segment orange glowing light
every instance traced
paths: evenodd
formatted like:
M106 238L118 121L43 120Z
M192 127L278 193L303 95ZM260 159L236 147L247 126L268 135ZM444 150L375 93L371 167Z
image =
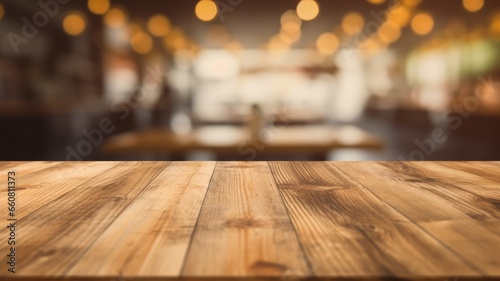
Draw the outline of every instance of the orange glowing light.
M75 36L79 35L85 30L86 26L86 22L83 16L78 12L71 12L64 18L63 23L63 27L66 33L70 35Z
M318 3L314 0L302 0L298 3L297 8L297 13L300 18L305 21L310 21L314 19L318 16L319 12L319 7Z
M120 27L124 25L126 21L126 15L123 9L114 7L116 8L111 8L106 14L104 17L104 21L107 26L110 27L115 28Z
M199 20L207 22L212 20L217 16L218 10L217 6L215 2L211 0L200 0L197 4L195 8L195 14Z
M166 35L170 32L171 26L171 24L169 20L166 16L162 15L154 15L149 19L148 24L148 29L151 34L158 37L162 37Z
M320 53L324 55L330 55L334 54L337 50L340 44L339 40L335 34L327 32L320 35L317 40L316 45L317 48Z
M88 8L92 13L100 15L104 14L109 10L110 6L110 1L108 0L88 0Z
M414 17L411 22L411 26L413 30L416 34L421 35L421 36L426 35L432 31L434 26L434 21L431 15L427 13L423 12L414 16Z
M363 28L364 27L365 21L362 15L356 12L351 12L344 16L341 25L344 32L349 35L354 35L360 32Z

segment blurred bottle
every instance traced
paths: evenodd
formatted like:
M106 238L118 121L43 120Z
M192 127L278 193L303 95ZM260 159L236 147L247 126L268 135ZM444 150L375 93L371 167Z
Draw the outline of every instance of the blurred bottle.
M261 130L265 127L265 119L261 106L258 104L252 104L251 108L251 112L249 120L247 124L251 139L254 140L258 141L262 141L260 134Z

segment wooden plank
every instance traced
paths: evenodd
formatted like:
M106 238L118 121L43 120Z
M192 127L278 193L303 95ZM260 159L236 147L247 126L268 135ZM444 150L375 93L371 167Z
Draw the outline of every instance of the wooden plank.
M438 276L480 276L480 273L474 270L433 238L393 208L346 175L338 167L322 162L303 162L299 163L281 162L272 162L271 167L279 189L282 194L307 257L310 259L315 273L320 276L366 277L373 276L385 277Z
M148 184L169 164L167 163L131 162L124 162L83 184L77 178L73 182L77 187L25 217L18 222L23 242L18 246L17 259L23 263L17 272L17 276L61 277L76 262L83 252L113 221ZM5 243L0 243L0 252L6 253L9 246ZM8 271L1 271L0 277L5 277ZM2 229L2 235L6 235L7 228ZM73 180L69 177L68 182Z
M468 164L480 166L491 171L498 172L500 168L500 161L467 161L466 164ZM449 162L452 163L461 163L459 162Z
M62 171L68 172L68 166L75 167L80 166L79 162L30 162L32 163L27 163L27 167L21 169L24 170L18 170L14 165L11 169L16 170L16 178L19 183L31 180L35 180L36 181L39 177L43 177L49 174L53 176L62 177ZM7 191L7 181L3 182L0 182L0 191Z
M467 220L453 220L451 221L441 221L421 223L421 225L424 229L443 242L452 249L468 260L483 272L484 276L497 277L500 275L500 261L499 257L500 245L500 239L499 235L500 221L493 221L477 223Z
M14 162L0 162L0 172L1 170L3 174L4 167L8 167L8 166L13 164ZM21 162L15 162L15 163L19 164Z
M17 174L16 178L20 178L50 167L59 164L63 162L42 161L32 162L15 161L13 162L0 162L3 166L0 166L0 176L3 176L7 174L7 172L12 170L16 172ZM0 182L0 188L4 188L6 184L5 182Z
M496 276L500 275L500 260L497 255L500 250L500 218L500 182L476 175L472 172L458 171L454 168L444 166L434 162L424 163L413 162L408 164L420 173L417 174L425 173L432 177L436 177L438 181L444 183L440 186L452 186L478 196L476 200L462 198L468 205L480 208L491 215L487 217L479 216L472 216L471 219L461 220L434 222L423 224L424 228L447 243L452 248L470 261L487 274L491 276ZM482 223L486 220L489 223Z
M484 162L435 162L437 163L451 168L457 170L465 172L474 174L475 175L480 176L493 181L499 182L500 186L500 165Z
M201 212L183 272L183 278L200 276L223 277L260 277L271 276L280 277L289 274L306 277L309 273L304 257L285 208L279 194L268 166L266 162L219 162L217 166L204 203Z
M54 200L81 184L83 184L88 181L109 169L118 164L117 162L69 162L67 163L59 163L54 167L49 164L46 169L42 169L34 176L29 177L23 176L17 179L16 194L16 198L18 210L16 214L17 219L21 219L35 211L44 205ZM3 186L0 190L0 202L7 202L7 187ZM27 169L23 168L19 168L16 175L23 175ZM0 214L0 220L5 220L8 215L5 211ZM36 162L37 166L44 166L47 164Z
M162 171L117 218L96 241L92 246L87 249L85 254L69 272L69 276L95 276L110 275L134 278L142 276L164 276L175 277L179 275L207 188L215 167L215 162L174 162Z
M24 164L28 163L27 162L19 161L0 161L0 171L3 173L5 169L10 169L10 167L13 167L18 166Z
M390 162L370 163L360 162L350 163L346 162L341 165L333 164L362 184L401 212L411 214L411 219L416 222L436 221L473 218L492 219L500 218L498 211L487 201L477 195L456 187L452 182L444 181L438 176L433 176L416 168L408 162ZM416 210L428 210L426 211L414 211ZM433 207L440 206L440 208Z
M472 267L486 275L494 276L500 274L500 266L497 251L491 250L500 247L500 236L493 230L498 222L498 210L478 195L456 187L463 183L462 179L450 180L439 176L435 177L427 170L420 169L421 166L429 165L433 163L397 162L367 163L354 163L330 164L337 167L403 214L464 259Z
M500 201L500 181L496 180L492 180L469 172L460 171L456 169L445 166L435 162L413 162L407 167L413 167L416 176L420 176L421 175L430 178L432 178L441 183L451 185L455 187L488 199L493 200Z

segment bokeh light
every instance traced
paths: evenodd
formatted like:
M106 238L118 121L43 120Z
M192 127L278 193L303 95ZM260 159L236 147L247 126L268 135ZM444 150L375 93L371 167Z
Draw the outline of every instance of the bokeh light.
M110 6L110 1L108 0L88 0L88 8L92 13L100 15L104 14L109 10Z
M462 3L463 3L463 7L469 12L476 12L482 9L484 5L484 0L463 0Z
M431 32L434 26L434 21L432 17L429 13L423 12L420 13L414 16L411 23L412 30L417 34L420 35L425 35Z
M340 43L336 35L332 33L327 32L320 35L317 40L316 45L319 52L324 55L330 55L334 54L337 50L339 46Z
M285 22L287 23L283 24L281 29L286 31L287 32L291 33L295 32L300 31L301 25L300 23L294 22Z
M215 2L211 0L200 0L197 4L195 8L195 13L198 18L202 21L207 21L207 22L212 20L217 16L218 10L217 6Z
M63 21L63 27L66 33L70 35L75 36L79 35L85 30L86 26L86 22L82 14L78 12L71 12L66 15L66 16Z
M297 14L295 10L287 10L281 17L281 25L282 30L283 30L290 33L297 32L301 27L302 21Z
M148 24L148 29L151 34L158 37L162 37L167 35L170 31L171 27L171 24L169 20L166 16L162 15L154 15L149 19Z
M310 21L314 19L318 16L319 12L319 7L318 3L314 0L302 0L298 3L297 8L297 13L300 18L305 21Z
M379 28L379 32L378 32L380 40L385 43L388 44L392 43L396 41L400 38L401 34L401 29L397 26L394 24L390 22L386 22Z
M497 12L492 18L489 29L490 33L491 33L496 36L500 35L500 12Z
M401 5L400 5L393 7L390 11L390 16L389 20L400 27L404 27L410 22L411 16L411 12L409 8L405 6Z
M288 10L281 16L280 21L282 25L283 25L288 22L293 22L300 23L301 21L301 20L297 14L298 13L294 10Z
M133 35L130 41L131 46L134 51L140 54L146 54L150 52L152 50L153 44L152 38L146 33L144 32L137 32L137 33Z
M365 22L365 21L362 15L356 12L351 12L344 16L344 17L341 24L344 32L349 35L354 35L358 33L363 29Z
M122 8L114 7L109 10L106 14L104 18L104 20L105 24L109 27L115 28L120 27L124 25L126 21L126 17L127 17L125 12Z
M289 32L283 29L281 29L279 35L283 41L289 44L291 44L295 43L300 39L301 35L301 31L299 30L293 32Z

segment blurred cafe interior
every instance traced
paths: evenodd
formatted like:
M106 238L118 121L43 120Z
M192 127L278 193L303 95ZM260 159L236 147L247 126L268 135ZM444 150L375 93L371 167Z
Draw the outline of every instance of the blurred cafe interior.
M0 0L0 160L299 160L369 161L375 160L500 160L500 0L145 0Z

